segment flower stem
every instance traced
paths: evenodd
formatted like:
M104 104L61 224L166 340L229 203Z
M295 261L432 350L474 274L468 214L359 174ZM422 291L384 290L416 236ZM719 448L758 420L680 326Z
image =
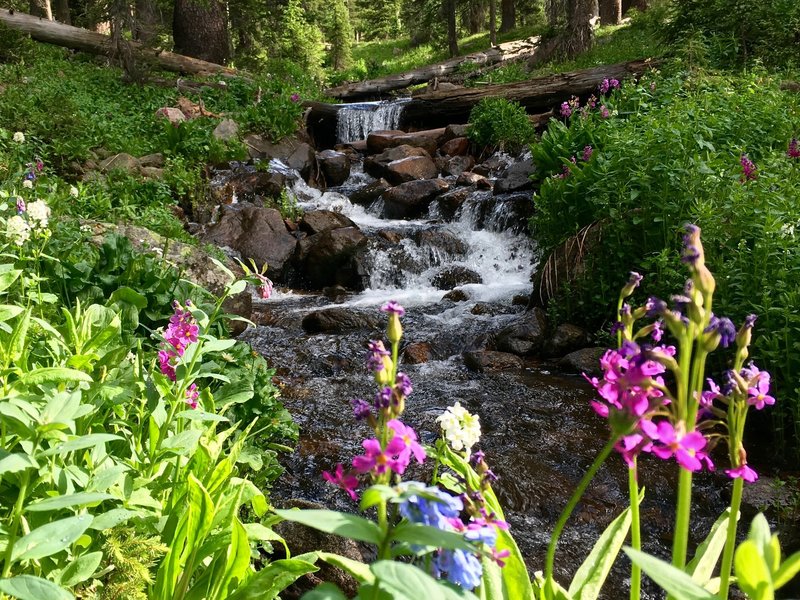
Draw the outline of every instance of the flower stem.
M739 512L742 496L744 479L740 477L734 479L727 533L727 537L722 559L720 575L720 585L718 597L722 600L727 599L729 590L731 569L733 560L735 546Z
M11 516L11 524L8 536L2 572L0 577L4 579L10 575L12 563L12 557L21 518L24 501L27 495L27 490L30 478L30 471L26 469L22 476L18 495Z
M639 488L637 478L637 460L634 456L633 464L629 469L629 490L631 514L631 547L639 552L641 548L640 522L639 499ZM632 562L631 575L630 600L639 600L641 593L641 568Z
M606 444L595 459L588 471L586 472L576 488L566 507L559 517L550 540L547 552L545 570L545 586L551 593L553 590L553 576L555 552L558 541L566 523L583 494L602 464L603 464L610 454L619 439L613 436Z
M681 569L685 566L686 560L691 504L692 472L687 469L681 468L679 475L679 480L675 534L673 546L673 551L672 564Z

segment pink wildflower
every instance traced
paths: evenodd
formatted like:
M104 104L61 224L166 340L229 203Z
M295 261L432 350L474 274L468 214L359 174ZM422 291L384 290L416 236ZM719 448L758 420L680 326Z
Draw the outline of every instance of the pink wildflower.
M770 376L768 372L764 371L759 371L754 377L748 389L748 405L754 406L757 410L761 410L767 405L773 405L776 399L768 394L770 386Z
M582 155L582 160L584 161L588 161L591 159L593 152L593 147L590 145L586 145L584 148Z
M185 401L192 409L196 409L198 405L199 392L196 384L192 383L187 389L185 393Z
M677 429L668 421L664 420L657 424L656 440L657 444L653 446L652 453L661 458L666 460L674 456L680 466L690 471L697 471L701 469L704 462L709 470L713 469L713 464L708 456L704 451L707 441L701 433L696 431L684 434L681 427Z
M567 102L562 102L561 106L560 107L560 112L561 116L566 118L570 117L572 113L572 109L569 103Z
M800 159L800 144L797 138L793 138L789 143L787 154L788 157L794 159Z
M422 446L418 443L417 433L412 428L407 426L397 419L392 419L387 424L388 428L395 432L396 436L401 439L405 447L403 451L409 463L410 457L412 454L418 463L422 463L426 457L426 453Z
M742 154L740 158L740 163L743 171L742 180L743 183L747 181L754 180L757 178L756 167L746 154Z
M752 483L758 479L758 474L746 464L743 464L738 467L726 470L725 472L731 479L742 478L745 482Z
M610 117L610 113L608 109L605 105L601 105L600 110L600 114L603 119L609 118Z
M362 442L365 452L363 456L354 457L352 463L356 471L360 473L366 473L373 472L379 476L390 470L400 474L404 472L408 464L410 456L406 451L406 445L402 438L395 436L389 442L385 450L381 448L380 442L376 439L369 439Z
M336 467L334 474L332 474L326 471L323 472L323 478L330 483L338 486L349 494L353 501L357 500L357 496L355 490L358 485L358 479L351 473L345 473L343 465L340 462Z

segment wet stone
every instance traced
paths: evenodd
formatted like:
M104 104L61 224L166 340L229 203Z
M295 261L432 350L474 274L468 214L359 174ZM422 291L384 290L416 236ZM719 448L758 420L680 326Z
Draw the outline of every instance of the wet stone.
M432 359L432 353L430 344L426 342L408 344L403 351L402 357L405 362L411 364L420 364L428 362Z
M514 370L522 369L524 365L523 361L517 356L509 353L485 350L463 352L464 363L469 369L480 372Z
M390 189L391 185L383 177L372 182L352 193L349 198L352 203L363 205L369 205L381 196L386 190Z
M342 308L332 308L310 312L302 320L302 329L308 333L342 333L354 330L370 330L379 327L380 323L377 317L350 309Z
M449 290L467 284L482 283L482 278L478 273L468 268L460 266L452 266L441 269L431 280L431 284L436 288L442 290Z
M559 364L564 368L574 372L584 373L591 375L599 375L601 372L599 361L607 349L600 347L594 347L581 349L568 354L562 358Z

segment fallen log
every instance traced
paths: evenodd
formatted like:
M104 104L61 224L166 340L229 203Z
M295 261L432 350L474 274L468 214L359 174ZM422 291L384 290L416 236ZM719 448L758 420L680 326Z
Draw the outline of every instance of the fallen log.
M485 51L473 53L403 73L391 75L385 77L343 85L327 89L325 93L331 97L345 100L362 99L376 96L441 77L454 73L463 65L469 64L486 66L534 54L538 47L540 38L536 36L525 39L509 42L495 46Z
M572 96L585 97L597 92L598 85L606 78L622 80L637 76L656 64L648 59L602 66L538 78L516 83L430 92L416 96L405 106L401 120L401 127L417 126L436 127L442 124L466 122L473 106L483 99L499 97L518 102L530 113L540 113L552 109Z
M35 40L86 52L108 56L113 58L117 56L118 50L111 37L84 29L6 9L0 9L0 23L11 29L25 33ZM138 42L127 41L125 42L138 60L154 65L163 70L188 74L215 74L232 77L243 77L242 74L231 68L178 54L145 47Z

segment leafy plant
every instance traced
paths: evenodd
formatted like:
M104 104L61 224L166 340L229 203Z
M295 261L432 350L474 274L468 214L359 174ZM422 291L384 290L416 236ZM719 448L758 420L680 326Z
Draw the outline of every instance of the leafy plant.
M469 139L480 146L497 147L513 152L517 151L533 140L534 136L534 129L524 109L518 103L509 101L502 98L488 98L480 101L471 111L467 131Z

